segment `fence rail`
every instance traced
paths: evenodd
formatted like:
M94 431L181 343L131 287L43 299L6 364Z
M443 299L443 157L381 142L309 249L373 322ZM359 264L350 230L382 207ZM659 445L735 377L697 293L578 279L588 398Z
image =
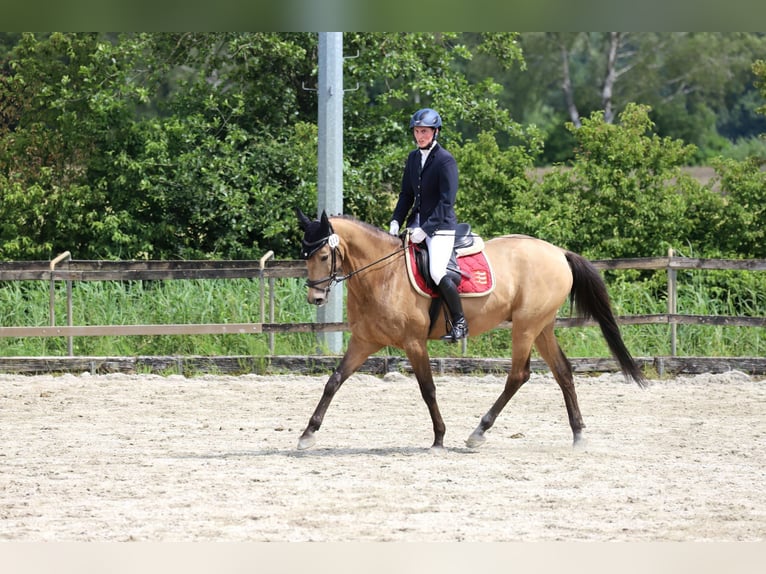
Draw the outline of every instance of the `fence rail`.
M224 261L113 261L72 260L66 251L51 261L0 262L0 281L45 281L50 283L50 324L45 326L0 326L0 337L67 337L72 357L72 337L89 336L173 335L268 333L273 354L273 334L348 331L348 323L274 323L274 280L284 278L306 278L305 262L298 260L273 260L271 251L258 260ZM97 281L151 281L205 279L239 279L244 278L260 280L260 323L209 324L72 325L72 282ZM591 261L600 270L665 270L668 278L668 313L624 316L617 317L620 324L667 324L671 326L671 357L675 357L675 326L680 325L719 325L743 327L766 327L766 317L679 315L676 300L678 270L719 270L766 271L766 259L735 260L731 259L709 259L676 257L671 250L667 257L602 260ZM57 325L55 315L55 290L58 282L65 282L67 287L67 325ZM559 318L555 324L559 327L591 326L596 323L576 318ZM500 324L499 328L511 328L509 322Z

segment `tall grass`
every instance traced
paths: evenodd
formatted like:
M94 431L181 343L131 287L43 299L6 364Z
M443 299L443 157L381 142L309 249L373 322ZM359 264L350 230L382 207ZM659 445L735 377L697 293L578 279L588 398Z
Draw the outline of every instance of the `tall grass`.
M73 286L73 324L78 325L185 324L261 322L261 285L257 279L197 280L98 282L76 282ZM112 356L161 355L269 355L270 351L268 334L226 334L215 335L75 337L73 348L75 355ZM687 314L764 316L766 312L766 278L763 273L688 271L679 273L678 312ZM765 356L766 346L762 328L678 325L677 354L684 356ZM29 281L0 283L0 323L4 326L49 326L49 287L47 283ZM628 272L608 278L615 315L663 313L667 311L666 287L662 272L645 278ZM316 309L307 304L304 283L296 279L276 279L274 283L275 323L310 322L315 320ZM666 325L623 325L620 330L633 356L667 355L670 351L670 327ZM610 354L597 326L557 329L562 350L570 357L602 357ZM24 338L0 338L0 354L7 356L66 355L68 341L63 337L28 337ZM476 357L510 357L510 330L497 329L468 341L466 355ZM308 355L317 353L317 337L312 333L274 334L274 353L280 355ZM56 287L56 325L66 324L66 288L63 282ZM434 341L429 343L431 354L436 357L461 355L461 346ZM379 354L402 355L401 351L386 347ZM568 317L568 305L564 305L560 315ZM264 322L269 322L267 301Z

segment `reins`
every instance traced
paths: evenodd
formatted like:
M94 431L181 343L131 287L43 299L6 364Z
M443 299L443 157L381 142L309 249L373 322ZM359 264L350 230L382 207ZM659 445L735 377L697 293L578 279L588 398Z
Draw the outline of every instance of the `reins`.
M402 246L397 249L393 252L374 261L360 268L353 271L348 274L337 277L335 282L338 283L344 281L361 272L398 254L404 251L406 247Z
M321 247L325 242L330 245L332 258L331 273L328 277L316 280L306 280L306 286L312 288L317 288L317 286L324 283L329 284L324 289L325 293L329 293L332 286L345 281L367 269L376 265L401 253L406 249L404 245L394 251L351 272L345 275L339 275L336 266L337 260L336 255L339 239L337 235L333 233L331 235L319 241Z

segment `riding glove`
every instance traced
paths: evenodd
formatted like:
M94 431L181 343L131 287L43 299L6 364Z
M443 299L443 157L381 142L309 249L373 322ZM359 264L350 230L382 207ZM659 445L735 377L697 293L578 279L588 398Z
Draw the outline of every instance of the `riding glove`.
M426 238L426 234L424 230L420 227L415 227L417 228L412 229L410 233L410 241L413 243L420 243Z
M392 235L397 236L399 232L400 227L398 221L394 220L395 221L391 221L390 226L389 233Z

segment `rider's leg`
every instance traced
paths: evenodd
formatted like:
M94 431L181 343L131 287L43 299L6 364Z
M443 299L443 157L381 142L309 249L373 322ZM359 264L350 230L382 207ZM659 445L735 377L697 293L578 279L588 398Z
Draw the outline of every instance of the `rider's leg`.
M433 280L450 313L452 326L450 332L442 338L449 340L456 341L468 336L468 328L463 312L461 300L455 284L446 274L448 264L454 249L454 233L438 232L432 237L427 237L430 263L430 273Z

